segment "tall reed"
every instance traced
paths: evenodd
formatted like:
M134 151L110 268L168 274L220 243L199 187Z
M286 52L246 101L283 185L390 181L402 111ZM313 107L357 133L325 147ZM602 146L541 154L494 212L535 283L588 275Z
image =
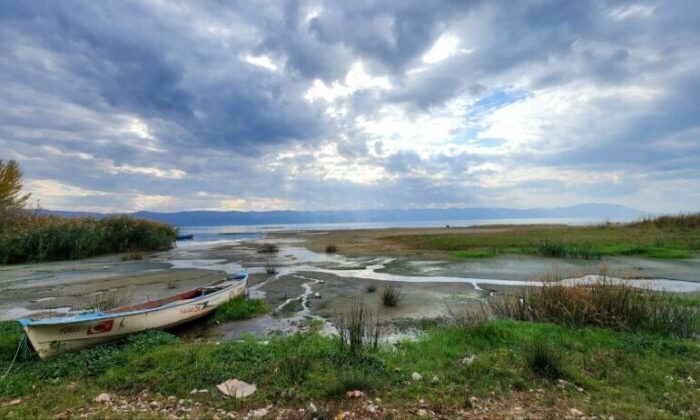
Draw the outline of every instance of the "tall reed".
M0 264L27 263L78 259L113 253L166 250L172 247L176 234L176 228L166 224L124 216L112 216L96 220L92 218L61 218L50 216L34 216L26 222L0 231Z
M628 285L615 283L602 276L601 280L589 285L568 286L558 283L546 283L541 287L531 287L518 296L495 296L490 299L490 304L497 317L542 322L551 322L579 326L593 326L609 328L622 331L641 331L662 334L671 334L689 337L697 334L700 323L700 308L679 304L667 295L663 293L634 288Z

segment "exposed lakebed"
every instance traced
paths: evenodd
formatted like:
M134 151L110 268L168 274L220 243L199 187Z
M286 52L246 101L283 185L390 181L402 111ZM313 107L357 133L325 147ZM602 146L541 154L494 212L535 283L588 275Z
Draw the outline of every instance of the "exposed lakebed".
M169 251L145 256L141 260L123 261L120 255L79 261L0 267L0 319L57 315L87 309L106 296L124 304L162 297L221 279L224 274L246 270L250 273L249 290L251 297L264 299L275 309L275 313L250 320L217 325L206 322L196 322L180 330L185 337L216 340L231 339L246 333L264 335L273 332L291 332L306 328L313 319L328 319L345 310L354 299L361 298L382 321L405 325L417 320L444 316L450 304L476 304L494 290L541 284L541 280L556 277L570 284L594 281L603 263L612 275L619 273L635 286L674 292L700 292L700 259L661 261L628 257L610 258L603 261L581 261L519 256L505 256L487 259L440 259L421 257L370 255L347 257L342 255L313 252L303 247L300 239L288 235L281 237L245 238L203 242L179 242L177 247ZM395 308L383 307L379 292L389 282L401 289L403 302ZM262 242L274 242L280 250L274 253L259 253L258 249Z

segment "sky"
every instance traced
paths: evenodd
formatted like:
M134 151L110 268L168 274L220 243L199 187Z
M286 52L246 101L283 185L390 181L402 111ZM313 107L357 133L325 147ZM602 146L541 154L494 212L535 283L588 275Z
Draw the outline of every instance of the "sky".
M467 207L558 207L590 202L614 203L652 212L700 211L700 3L696 0L618 1L520 0L456 1L174 1L170 0L64 1L0 0L0 159L17 159L25 172L25 190L32 193L33 205L51 209L94 211L264 210L373 209Z

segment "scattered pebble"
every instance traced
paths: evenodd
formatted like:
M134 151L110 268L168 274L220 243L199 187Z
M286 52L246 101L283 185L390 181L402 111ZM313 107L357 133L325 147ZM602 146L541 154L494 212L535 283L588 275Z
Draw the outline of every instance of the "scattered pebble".
M579 417L584 416L584 412L575 408L571 408L570 411L571 415L576 416L574 417Z
M439 384L440 382L439 378L437 377L439 376L433 376L432 380L431 381L432 384L435 385Z
M422 379L422 375L417 372L413 372L412 377L413 380L416 381L420 381Z
M346 396L351 399L364 397L365 393L359 390L351 390L346 393Z
M106 403L110 402L112 398L110 394L106 393L102 393L95 397L94 401L100 403Z

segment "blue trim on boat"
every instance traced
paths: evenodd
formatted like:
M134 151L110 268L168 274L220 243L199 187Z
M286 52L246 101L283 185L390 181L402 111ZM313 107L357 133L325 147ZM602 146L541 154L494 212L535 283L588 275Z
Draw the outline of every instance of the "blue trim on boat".
M38 320L22 319L17 320L23 327L39 325L51 325L80 322L125 316L129 316L143 313L156 311L162 309L165 305L157 307L134 311L114 313L96 312L88 312L67 317L57 317ZM235 280L246 281L248 278L248 272L227 275L226 279L230 281ZM180 305L190 304L209 297L209 295L205 295L191 299ZM225 288L217 291L217 293L227 289ZM228 287L235 287L233 285Z

